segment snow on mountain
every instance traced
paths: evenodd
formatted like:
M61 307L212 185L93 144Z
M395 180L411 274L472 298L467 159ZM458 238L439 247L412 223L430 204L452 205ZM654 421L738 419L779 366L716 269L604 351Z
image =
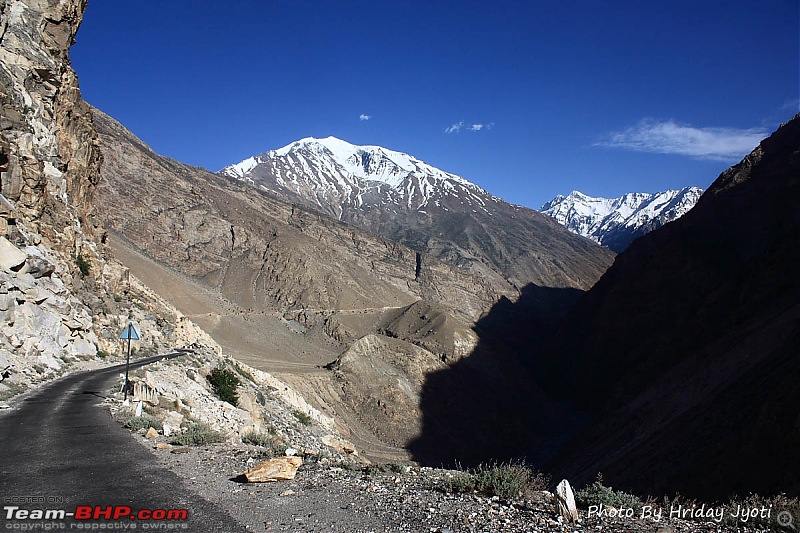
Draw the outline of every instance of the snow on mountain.
M621 252L636 238L682 216L692 208L704 191L696 187L686 187L679 190L670 190L658 193L630 193L617 198L608 199L591 197L575 190L567 196L560 195L542 206L541 212L551 217L574 233L587 237L617 252Z
M264 189L299 197L340 219L347 208L367 206L388 205L396 211L417 211L432 205L448 211L448 204L455 199L462 204L486 211L486 202L498 200L478 186L456 175L445 172L407 154L376 146L358 146L334 137L321 138L305 138L278 149L269 151L224 168L219 173L248 182Z
M425 256L430 256L484 276L493 277L499 275L517 287L523 287L531 283L547 287L590 287L611 262L612 253L583 238L575 235L537 211L508 203L463 178L436 168L411 155L378 146L358 146L333 137L323 139L305 138L278 149L268 151L222 169L219 174L248 183L257 188L407 246Z

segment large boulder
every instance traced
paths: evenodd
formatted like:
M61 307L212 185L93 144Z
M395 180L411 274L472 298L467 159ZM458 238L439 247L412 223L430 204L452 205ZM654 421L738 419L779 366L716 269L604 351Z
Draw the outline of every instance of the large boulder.
M250 483L261 482L271 482L294 479L298 468L302 465L302 458L298 457L280 457L262 463L244 472L243 475Z

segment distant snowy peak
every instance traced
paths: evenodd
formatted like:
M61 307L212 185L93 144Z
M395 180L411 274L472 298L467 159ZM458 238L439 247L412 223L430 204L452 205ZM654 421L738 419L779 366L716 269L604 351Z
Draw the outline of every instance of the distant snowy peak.
M358 146L334 137L321 138L305 138L278 149L248 158L241 162L224 168L219 173L257 185L262 188L299 196L327 212L341 218L344 209L369 205L394 205L401 210L418 210L433 205L448 210L442 203L451 204L454 198L476 208L485 209L485 202L497 200L484 190L459 176L445 172L410 155L378 146Z
M658 193L629 193L617 198L608 199L591 197L575 190L567 196L559 195L542 206L541 212L551 217L574 233L587 237L604 246L618 252L623 250L636 238L682 216L692 208L704 191L696 187L687 187L679 190L670 190Z

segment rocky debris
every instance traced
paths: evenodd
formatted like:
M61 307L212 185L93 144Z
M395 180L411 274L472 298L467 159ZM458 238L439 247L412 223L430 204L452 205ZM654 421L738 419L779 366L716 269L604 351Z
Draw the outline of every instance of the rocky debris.
M301 457L287 456L285 457L279 457L259 464L245 471L242 475L251 483L258 483L282 481L294 479L298 469L303 462Z
M393 446L402 447L420 434L422 416L419 399L427 375L446 368L440 357L423 348L402 340L379 335L366 335L352 344L330 367L338 384L332 393L339 393L338 403L349 407L360 422L382 441Z
M153 440L158 438L158 432L155 428L151 427L149 427L144 436L148 439Z
M13 365L10 358L10 354L4 350L0 349L0 382L4 379L9 376L9 371Z
M348 462L334 462L320 455L306 455L294 479L275 483L241 483L234 476L258 463L251 446L227 443L191 448L181 454L153 452L155 461L175 472L200 496L219 505L252 531L272 531L352 533L367 532L451 532L556 533L600 531L610 533L653 533L659 530L675 533L711 533L756 532L754 528L732 528L713 522L692 522L663 516L659 521L651 518L589 515L586 510L579 510L577 524L566 524L559 516L554 495L546 491L535 492L510 500L474 493L449 493L442 490L446 480L453 475L452 471L410 465L400 468L359 467ZM152 441L138 440L152 450Z
M566 522L572 524L577 523L578 519L578 514L573 491L567 479L564 479L557 485L555 494L559 516Z
M325 454L337 461L363 462L353 445L336 432L332 419L312 407L293 389L273 376L216 353L215 348L196 346L194 351L174 359L159 362L133 372L130 377L134 390L147 391L150 398L159 398L156 403L140 400L137 405L143 406L141 413L131 412L133 416L151 416L160 422L164 437L170 437L186 431L194 422L199 421L221 434L229 445L241 444L243 438L248 436L264 443L256 448L271 453L301 456L308 454ZM217 399L207 378L212 370L220 367L228 368L239 376L241 383L237 390L240 401L238 407ZM116 386L113 395L112 410L131 409L117 403L123 399ZM248 405L248 409L242 409L242 399Z
M93 328L92 311L73 293L61 277L65 275L64 269L56 266L57 260L51 258L53 252L30 246L20 249L0 236L4 268L0 269L0 348L7 363L1 370L7 370L11 367L29 378L35 378L40 375L51 375L73 362L83 359L93 358L98 354L97 345L99 340Z

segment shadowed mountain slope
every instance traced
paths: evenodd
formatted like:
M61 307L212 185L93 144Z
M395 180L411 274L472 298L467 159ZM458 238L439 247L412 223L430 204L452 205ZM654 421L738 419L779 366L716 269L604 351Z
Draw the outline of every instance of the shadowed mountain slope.
M685 216L635 241L574 308L542 363L552 393L570 402L593 421L554 462L556 470L585 481L600 471L613 486L654 494L673 490L689 496L722 497L731 493L798 491L800 420L800 285L797 267L800 257L800 115L776 131L740 163L723 173Z

